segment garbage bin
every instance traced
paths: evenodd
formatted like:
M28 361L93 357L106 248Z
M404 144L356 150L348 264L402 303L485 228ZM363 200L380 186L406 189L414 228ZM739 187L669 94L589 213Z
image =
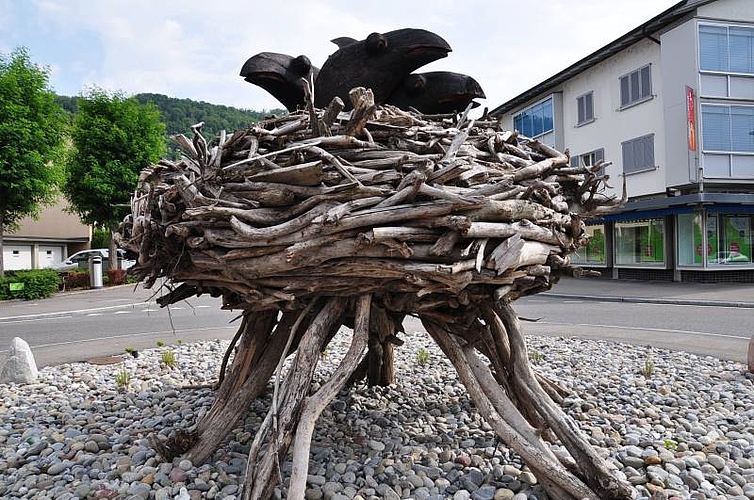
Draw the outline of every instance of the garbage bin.
M97 289L103 287L102 264L102 256L92 256L89 260L90 280L90 284L91 288Z

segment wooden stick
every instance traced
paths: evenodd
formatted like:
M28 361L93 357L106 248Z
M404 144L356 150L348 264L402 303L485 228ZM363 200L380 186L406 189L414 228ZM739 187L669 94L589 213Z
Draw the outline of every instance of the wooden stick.
M339 392L356 369L366 347L368 338L371 296L363 295L358 298L356 303L354 331L350 347L336 370L314 395L307 397L302 406L300 421L293 446L293 459L288 498L304 498L308 469L311 441L316 421L320 414Z

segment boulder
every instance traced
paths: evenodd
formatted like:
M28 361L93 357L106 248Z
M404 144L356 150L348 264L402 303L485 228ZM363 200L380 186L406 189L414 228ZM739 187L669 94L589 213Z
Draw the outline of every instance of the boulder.
M34 357L30 347L23 339L16 337L11 341L7 359L0 375L0 383L16 383L25 384L37 382L38 372Z

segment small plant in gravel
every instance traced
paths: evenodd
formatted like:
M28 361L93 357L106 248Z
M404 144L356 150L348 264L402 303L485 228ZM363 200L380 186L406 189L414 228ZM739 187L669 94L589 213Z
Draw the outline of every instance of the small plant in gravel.
M543 354L540 352L534 349L533 349L529 351L528 356L530 361L534 364L538 364L542 362L544 358Z
M653 362L649 360L645 361L644 365L640 370L640 374L647 378L651 376L654 372L655 368L655 366Z
M138 357L139 353L138 352L135 348L131 346L127 346L125 349L125 352L129 354L133 357L135 358Z
M323 358L327 358L329 355L329 349L326 347L323 351L322 349L321 356Z
M176 354L171 350L166 350L161 355L161 363L170 368L174 368L177 363Z
M675 451L677 448L677 442L671 439L666 439L665 438L664 443L665 448L669 451Z
M156 347L163 347L165 345L163 341L157 341L156 345L158 346Z
M131 379L130 373L125 369L123 369L116 375L115 380L116 386L121 390L127 390L129 387Z
M426 365L428 362L430 358L430 352L426 349L421 347L417 353L417 362L421 365Z

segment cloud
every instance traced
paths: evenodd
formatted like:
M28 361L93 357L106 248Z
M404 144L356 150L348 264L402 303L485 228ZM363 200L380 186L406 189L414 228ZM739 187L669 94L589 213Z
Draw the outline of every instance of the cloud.
M77 94L88 84L129 93L152 92L253 109L280 107L279 103L264 91L243 81L237 73L247 58L261 51L275 51L292 55L307 54L319 67L336 48L329 40L340 35L363 39L371 32L414 26L432 30L444 37L454 49L450 56L425 67L421 71L444 70L466 73L477 79L489 97L484 104L492 108L562 69L673 4L674 0L635 0L629 4L590 0L543 0L535 6L522 7L520 1L384 0L378 4L358 4L343 0L253 2L234 0L209 3L197 0L110 0L102 3L85 0L35 0L31 2L0 0L0 26L13 26L22 45L30 46L33 59L54 68L52 84L70 94ZM2 32L0 46L20 44Z

